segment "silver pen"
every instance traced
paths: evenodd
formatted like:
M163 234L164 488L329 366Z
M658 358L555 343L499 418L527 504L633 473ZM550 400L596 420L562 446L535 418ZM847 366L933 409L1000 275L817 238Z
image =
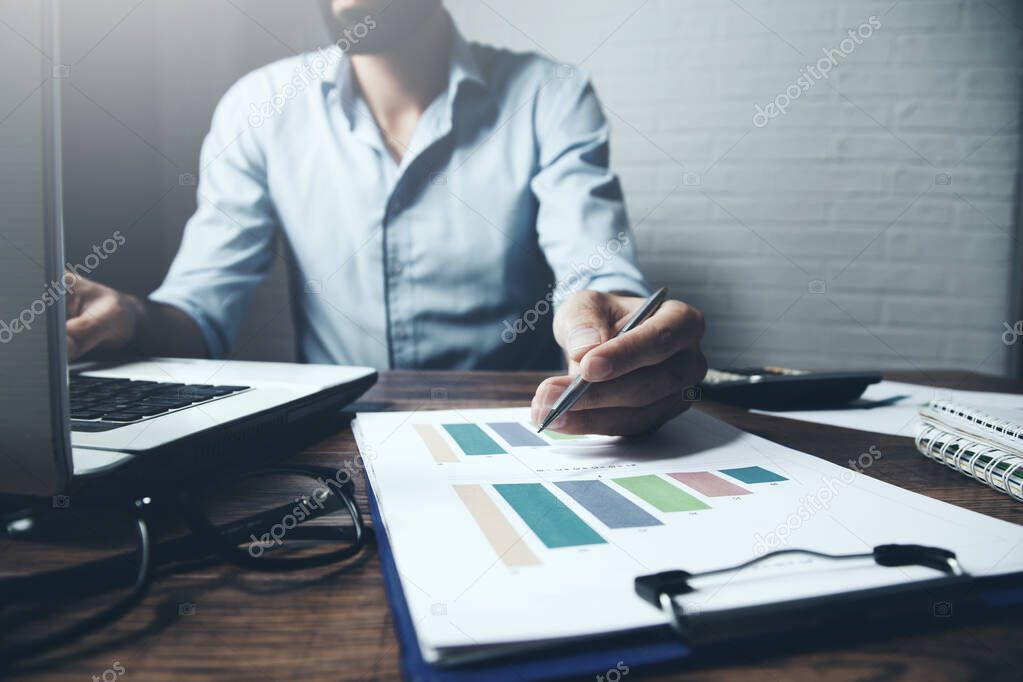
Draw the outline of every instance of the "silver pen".
M590 382L585 381L579 374L554 404L537 431L539 433L546 429L551 423L570 409L582 396L590 386ZM667 287L662 287L652 294L633 314L617 334L615 338L635 328L653 314L665 299L667 294Z

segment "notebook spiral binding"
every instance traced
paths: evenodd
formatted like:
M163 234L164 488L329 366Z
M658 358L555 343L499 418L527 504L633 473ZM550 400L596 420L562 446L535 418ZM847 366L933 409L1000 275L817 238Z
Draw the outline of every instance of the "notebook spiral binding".
M919 426L915 439L916 449L926 456L1004 493L1023 503L1023 457L983 443L974 438L955 434L925 421ZM971 421L1012 438L1020 438L1023 428L1008 421L978 411L941 401L934 401L929 407L937 411Z
M931 402L928 407L933 410L948 415L966 420L1020 442L1023 446L1023 424L1017 424L1005 419L987 413L982 410L969 408L947 401L936 400Z

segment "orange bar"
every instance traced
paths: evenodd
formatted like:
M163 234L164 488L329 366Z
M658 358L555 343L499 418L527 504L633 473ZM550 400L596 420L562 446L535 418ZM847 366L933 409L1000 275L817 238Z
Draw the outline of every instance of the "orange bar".
M435 460L439 463L455 463L460 462L458 458L434 427L427 424L415 424L414 428Z
M513 567L539 565L540 561L528 547L493 501L479 485L453 485L454 489L478 525L491 546L506 566Z

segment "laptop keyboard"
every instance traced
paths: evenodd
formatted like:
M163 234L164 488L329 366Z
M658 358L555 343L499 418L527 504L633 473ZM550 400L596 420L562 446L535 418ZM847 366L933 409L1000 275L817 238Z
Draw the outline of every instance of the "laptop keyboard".
M78 375L72 374L70 379L69 390L70 395L71 427L73 431L104 431L207 402L247 390L248 386L173 383Z

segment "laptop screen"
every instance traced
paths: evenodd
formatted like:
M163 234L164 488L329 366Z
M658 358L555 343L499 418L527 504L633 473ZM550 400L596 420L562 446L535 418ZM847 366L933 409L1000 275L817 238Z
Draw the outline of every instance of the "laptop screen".
M0 4L0 19L17 38L7 37L0 41L0 378L0 494L50 495L61 491L69 476L70 464L66 404L66 355L60 185L59 86L62 73L58 46L56 0L27 0L23 2Z

